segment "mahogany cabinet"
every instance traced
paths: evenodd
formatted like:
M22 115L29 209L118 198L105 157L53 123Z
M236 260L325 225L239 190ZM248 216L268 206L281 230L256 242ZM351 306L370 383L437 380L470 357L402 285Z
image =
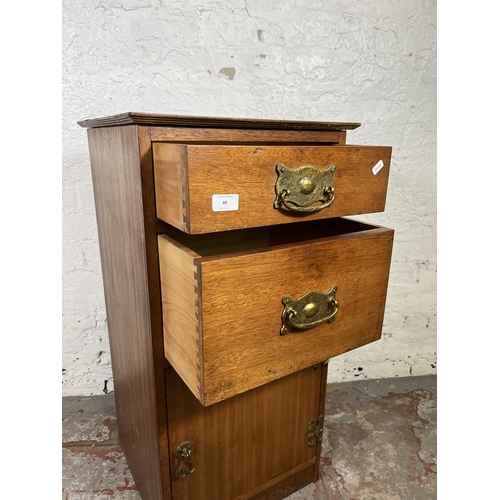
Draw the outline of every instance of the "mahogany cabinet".
M280 499L318 479L328 359L381 337L394 231L343 217L384 210L391 157L391 147L346 145L346 131L359 127L357 123L310 122L211 118L129 113L79 122L88 132L120 440L143 500L207 500Z

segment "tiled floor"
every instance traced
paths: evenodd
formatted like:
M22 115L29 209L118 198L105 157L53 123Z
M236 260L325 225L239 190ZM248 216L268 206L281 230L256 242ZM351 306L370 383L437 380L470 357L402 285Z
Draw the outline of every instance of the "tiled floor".
M329 386L327 395L320 480L289 496L286 500L436 500L436 396L436 376L364 381ZM141 500L119 445L113 395L104 396L63 398L63 500Z

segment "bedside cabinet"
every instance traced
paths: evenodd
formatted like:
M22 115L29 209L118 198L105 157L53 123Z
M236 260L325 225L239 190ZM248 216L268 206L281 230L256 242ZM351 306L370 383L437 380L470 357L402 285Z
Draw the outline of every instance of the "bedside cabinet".
M346 145L346 133L360 124L213 118L127 113L78 122L88 133L120 441L143 500L215 500L280 499L318 479L328 359L374 341L381 337L394 231L342 217L384 211L391 155L391 147Z

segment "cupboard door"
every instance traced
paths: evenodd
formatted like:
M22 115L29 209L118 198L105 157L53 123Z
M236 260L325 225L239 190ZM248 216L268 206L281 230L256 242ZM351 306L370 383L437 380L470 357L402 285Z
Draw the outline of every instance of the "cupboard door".
M283 498L270 492L279 490L284 496L314 480L314 466L319 459L321 442L311 437L310 419L318 419L320 410L321 390L326 378L321 375L326 368L321 364L317 368L310 367L209 407L203 407L172 368L166 369L168 427L173 500L241 500L253 498L269 488L269 498ZM184 442L192 443L191 461L195 464L194 471L179 479L177 473L182 461L176 457L176 449ZM277 484L286 479L290 483L294 477L299 478L290 490L276 488ZM192 467L191 463L184 462L183 470Z

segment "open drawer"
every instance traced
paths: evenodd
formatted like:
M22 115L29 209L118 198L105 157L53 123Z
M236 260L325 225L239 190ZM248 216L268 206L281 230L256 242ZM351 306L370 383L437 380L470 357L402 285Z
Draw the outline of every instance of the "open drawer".
M379 339L381 334L392 250L393 230L346 219L314 221L203 235L188 235L173 228L158 236L163 314L164 347L167 359L200 402L207 406Z
M165 143L153 143L156 210L158 218L189 234L198 234L254 227L378 212L383 212L385 205L392 148L383 146L356 146L338 145L334 146L264 145L255 146L233 145L192 145Z

